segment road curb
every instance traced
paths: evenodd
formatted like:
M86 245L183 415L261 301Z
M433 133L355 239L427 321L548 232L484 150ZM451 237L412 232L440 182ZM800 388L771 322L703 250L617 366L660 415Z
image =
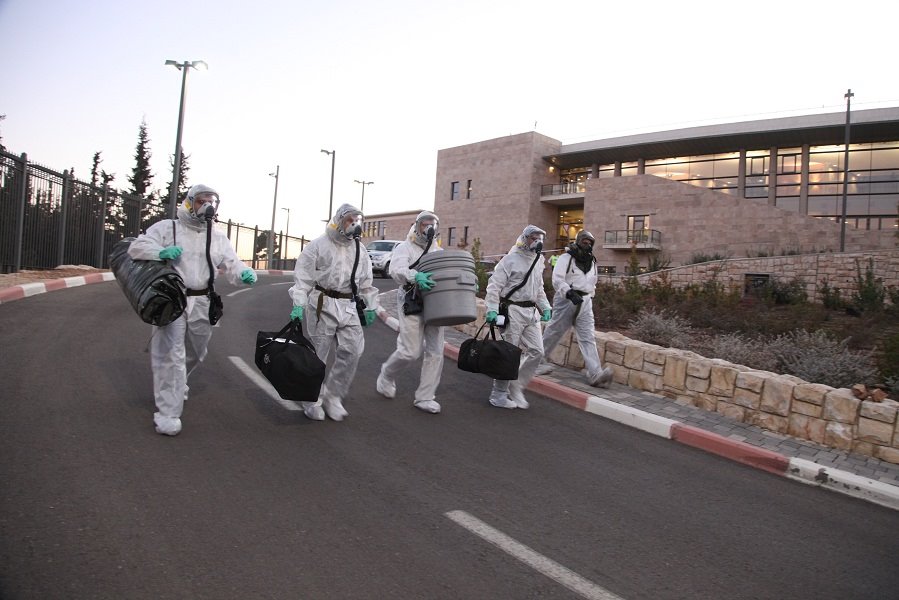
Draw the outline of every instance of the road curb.
M45 281L41 282L27 283L0 289L0 304L1 304L52 291L114 280L114 275L110 272L102 272Z
M678 443L690 446L763 471L875 503L888 508L899 510L899 487L858 476L852 473L824 467L808 460L787 457L781 454L628 406L586 393L537 376L528 385L529 390L572 407ZM458 360L459 348L446 342L444 355L454 360Z

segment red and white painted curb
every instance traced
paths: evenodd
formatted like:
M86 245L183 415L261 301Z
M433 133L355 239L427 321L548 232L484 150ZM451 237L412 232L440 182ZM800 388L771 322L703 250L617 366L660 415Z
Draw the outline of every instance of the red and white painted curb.
M101 272L46 281L42 282L27 283L0 289L0 304L52 291L114 280L114 275L110 272Z
M786 457L776 452L755 446L621 404L549 381L536 376L528 387L532 391L585 411L638 429L642 431L668 439L759 469L804 483L817 486L872 502L899 511L899 487L821 465L805 459Z
M606 418L651 434L675 441L743 464L804 483L817 486L872 502L899 511L899 487L824 466L805 459L787 457L775 452L723 436L574 389L538 376L534 378L528 386L529 390L577 409ZM380 308L378 314L382 321L394 330L398 329L398 319ZM459 348L446 342L443 355L454 360L458 360Z
M93 283L97 283L115 280L113 272L89 273L83 276L76 276L65 278L49 280L43 282L27 283L0 289L0 304L56 290L75 287ZM293 275L293 270L255 270L256 275Z

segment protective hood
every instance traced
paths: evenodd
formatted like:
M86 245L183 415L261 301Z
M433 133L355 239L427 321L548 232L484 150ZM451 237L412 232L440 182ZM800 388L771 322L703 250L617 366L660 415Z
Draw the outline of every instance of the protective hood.
M543 242L546 232L535 225L527 225L524 229L515 244L510 251L517 251L525 253L540 253L542 250ZM530 235L535 234L540 234L541 237L539 242L533 243L529 240Z
M433 238L436 239L439 235L439 219L434 213L427 211L422 211L417 217L415 222L409 232L408 239L413 242L422 247L426 247L428 239L427 230L424 233L420 231L421 227L421 223L425 221L434 220L433 233Z
M206 203L202 208L206 211L206 206L212 206L213 213L211 216L214 220L217 215L220 201L218 193L211 187L201 184L197 184L190 188L179 210L179 218L180 216L180 209L183 208L187 213L189 221L195 225L206 225L206 219L196 213L195 200L197 195L204 193L212 194L214 197L210 203Z
M339 206L326 228L326 232L332 240L338 243L349 243L354 237L361 236L363 215L361 211L352 205L346 203ZM348 227L344 228L343 223L344 219L349 216L355 217L353 221Z

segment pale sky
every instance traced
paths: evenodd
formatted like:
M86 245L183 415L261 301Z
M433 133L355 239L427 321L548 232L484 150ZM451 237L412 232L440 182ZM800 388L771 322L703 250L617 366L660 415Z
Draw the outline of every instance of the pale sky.
M189 72L182 146L190 158L189 182L210 184L221 193L220 217L266 228L271 225L275 167L280 166L275 230L285 229L289 207L291 235L319 236L328 211L332 159L319 150L337 149L333 207L345 202L360 205L362 187L353 180L374 181L364 189L366 214L433 207L437 150L532 130L567 143L718 122L845 110L845 89L853 88L853 109L899 105L894 42L899 7L881 0L794 2L760 0L750 3L699 1L634 3L593 0L461 0L433 2L428 0L207 0L0 0L0 115L0 135L8 150L59 171L73 167L78 178L88 181L93 153L102 151L102 168L115 175L114 188L127 189L141 120L147 121L155 187L163 191L171 177L168 162L174 151L182 75L164 61L205 60L210 70Z

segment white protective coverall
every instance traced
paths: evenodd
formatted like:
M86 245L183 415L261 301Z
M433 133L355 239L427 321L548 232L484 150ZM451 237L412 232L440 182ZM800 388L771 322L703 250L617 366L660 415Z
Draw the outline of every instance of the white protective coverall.
M337 210L326 228L326 232L308 244L298 258L294 272L294 285L288 290L294 306L303 306L306 332L315 346L318 357L327 364L332 345L336 341L335 357L321 388L318 403L303 402L304 412L309 419L322 420L325 413L334 420L341 420L348 415L343 405L355 375L365 343L362 327L352 295L351 276L358 246L359 259L355 277L358 295L364 300L367 310L376 310L378 303L378 290L374 285L370 258L365 248L354 239L349 238L341 229L341 222L350 214L361 215L357 208L344 203Z
M577 249L576 245L560 256L552 272L552 284L555 291L552 318L544 330L543 341L545 355L549 356L564 334L573 326L580 350L583 356L588 380L592 385L607 382L599 380L611 377L611 370L603 371L599 358L594 334L595 330L593 303L597 282L597 273L595 262L587 255L589 267L586 272L576 264L575 255ZM571 289L584 299L580 305L576 305L565 296Z
M528 247L528 236L534 231L543 232L530 224L518 239L517 243L497 264L487 286L485 300L487 311L499 311L500 298L522 282L536 259L536 263L525 284L513 293L509 299L515 302L533 302L534 306L526 307L510 304L503 339L523 348L518 379L513 381L494 380L490 403L505 408L528 407L523 391L532 379L544 353L539 316L551 307L546 295L542 276L545 259Z
M394 248L390 266L390 275L399 285L397 292L397 306L398 332L396 349L383 364L377 382L377 391L388 398L394 398L396 391L396 378L414 361L424 354L419 383L414 395L414 405L426 412L439 413L441 408L435 399L442 372L444 360L444 330L442 326L426 325L422 314L406 315L403 311L404 285L416 285L415 277L419 270L408 268L421 257L427 244L426 237L420 231L421 223L434 221L435 237L427 253L443 251L437 242L436 228L439 222L435 214L423 210L417 218L404 241Z
M188 377L206 356L208 344L212 335L212 327L208 319L209 301L208 295L188 296L186 310L179 318L165 326L155 327L151 340L151 360L154 384L154 396L157 409L154 420L158 432L170 435L176 435L181 429L180 419L189 390L187 383ZM177 245L184 251L173 262L174 268L181 276L188 290L202 290L207 289L210 275L206 254L207 224L192 214L188 209L190 195L177 210L177 220L163 220L154 224L129 245L129 257L136 260L160 260L159 253L165 248ZM226 235L213 227L210 254L214 268L221 270L232 284L241 283L241 274L248 268L238 257ZM215 192L205 186L194 186L191 190Z

